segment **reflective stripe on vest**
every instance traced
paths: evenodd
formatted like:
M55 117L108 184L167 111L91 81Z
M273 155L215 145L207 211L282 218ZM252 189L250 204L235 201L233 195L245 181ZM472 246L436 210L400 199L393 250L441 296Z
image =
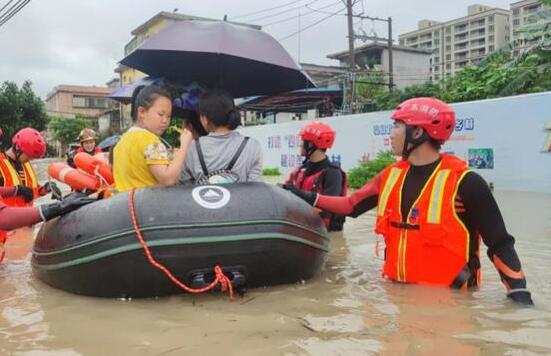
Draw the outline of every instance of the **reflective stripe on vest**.
M450 174L450 170L446 169L447 170L442 170L437 173L431 194L430 199L427 222L436 224L440 223L441 219L442 201L444 194L444 187L447 180Z
M412 205L405 220L402 216L401 207L403 185L409 168L409 163L401 161L388 168L382 175L377 217L376 231L385 237L386 255L383 274L391 279L402 282L435 284L449 286L466 266L469 260L469 233L455 211L455 200L460 181L465 176L467 169L464 162L453 156L442 155L442 160L432 173L415 201Z
M7 157L3 156L1 161L0 168L2 172L3 179L5 188L6 187L13 186L21 184L19 175Z
M397 182L401 172L401 168L392 167L384 184L384 187L380 196L378 206L378 211L377 216L383 216L387 206L388 200L390 193L394 187Z
M20 185L24 185L33 189L35 199L39 197L39 182L31 163L29 162L22 164L25 182L22 182L20 175L8 158L4 154L0 154L0 173L1 171L4 182L4 187L8 187ZM21 197L10 197L8 198L4 198L4 203L9 206L31 206L33 202L25 203Z

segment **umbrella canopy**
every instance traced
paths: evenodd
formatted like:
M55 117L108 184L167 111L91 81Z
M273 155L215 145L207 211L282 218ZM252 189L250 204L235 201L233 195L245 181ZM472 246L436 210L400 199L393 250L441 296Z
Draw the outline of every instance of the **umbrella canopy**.
M139 86L144 86L154 84L159 84L163 82L163 78L144 77L126 85L120 87L113 91L109 96L112 99L122 103L127 104L131 103L133 94L135 89Z
M115 135L108 137L100 142L98 145L99 148L103 150L104 150L113 146L120 140L121 137L122 136L117 134Z
M145 42L120 62L125 65L139 70L152 76L187 81L196 81L210 88L221 88L227 90L235 97L258 95L270 95L315 86L311 80L293 60L287 51L272 37L263 31L224 22L180 21L172 24Z

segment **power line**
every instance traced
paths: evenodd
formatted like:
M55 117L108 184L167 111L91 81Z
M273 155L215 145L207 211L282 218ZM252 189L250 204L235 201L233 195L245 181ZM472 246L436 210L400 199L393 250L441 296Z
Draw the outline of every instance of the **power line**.
M2 13L0 15L0 21L1 21L6 17L24 1L25 0L17 0L15 4L12 5ZM2 9L6 8L12 1L9 1Z
M21 1L20 1L10 8L11 12L7 13L7 16L6 13L0 17L0 27L6 23L7 22L20 11L32 0L23 0ZM18 8L13 9L16 5L17 7Z
M264 9L249 13L240 15L239 16L231 17L231 20L234 20L240 18L247 17L253 15L255 15L261 13L266 12L284 7L290 5L296 4L298 2L303 1L305 0L296 0L281 5L269 8Z
M0 13L11 3L15 0L10 0L0 9Z
M326 14L331 14L331 12L326 11L322 11L320 10L327 8L325 7L321 7L317 9L312 8L307 4L303 6L305 6L308 9L313 11L311 12L314 12ZM340 2L337 2L330 6L333 6L340 3L342 1L338 1ZM329 7L328 5L327 7Z
M318 9L314 9L311 8L306 5L305 7L313 11L311 11L297 15L280 20L265 24L264 24L260 26L265 27L285 22L295 19L299 17L304 17L304 16L312 14L316 12L322 12L318 10L323 9L335 6L336 5L340 4L340 0L339 2L335 2L331 4L322 7ZM326 13L330 13L328 12L323 12Z
M344 10L345 10L345 8L341 8L340 10L329 15L324 17L317 21L286 36L279 39L277 40L279 41L283 41L300 33L301 33L306 30L317 25L322 22L336 15L340 12Z
M280 12L273 14L264 16L256 19L248 20L246 21L253 23L266 19L274 17L276 17L285 13L297 10L305 6L306 5L301 5L295 7L280 11ZM306 4L307 5L311 5L321 0L313 0Z

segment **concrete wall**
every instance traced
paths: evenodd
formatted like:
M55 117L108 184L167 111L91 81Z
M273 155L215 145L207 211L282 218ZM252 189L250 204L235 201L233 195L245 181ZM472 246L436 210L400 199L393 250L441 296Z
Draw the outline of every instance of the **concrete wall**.
M73 98L74 94L68 92L59 92L54 95L50 97L46 104L47 112L55 114L60 114L66 117L74 117L76 113L89 117L96 117L106 110L104 108L89 108L73 107ZM75 94L81 96L95 96L88 94Z
M551 92L467 103L453 104L457 114L457 123L454 135L443 147L443 151L452 153L471 162L472 169L482 175L486 180L494 183L496 189L541 192L551 193L551 132ZM391 149L389 135L392 125L389 111L319 119L331 125L338 132L334 148L328 151L330 158L341 163L344 169L349 169L357 165L360 160L373 159L378 151ZM302 161L298 146L299 140L297 134L306 122L297 121L284 124L242 128L241 132L260 141L263 149L263 163L265 167L278 167L284 172L288 172ZM485 168L477 162L477 157L486 155L492 158L487 161L483 160Z
M416 84L422 84L425 82L430 80L430 61L431 55L402 51L393 51L393 60L394 82L397 88L402 89L408 86ZM382 54L381 69L386 73L388 73L388 68L389 54L388 50L384 50Z

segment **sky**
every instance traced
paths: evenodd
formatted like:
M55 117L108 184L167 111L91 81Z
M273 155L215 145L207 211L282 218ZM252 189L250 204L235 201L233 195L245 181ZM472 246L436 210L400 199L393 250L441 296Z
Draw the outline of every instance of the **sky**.
M19 84L26 80L32 81L34 91L43 98L57 85L63 84L104 86L106 82L116 76L114 69L124 55L124 45L132 39L131 31L160 11L172 12L177 9L177 13L222 19L225 14L232 20L264 25L263 29L277 39L291 36L281 42L295 60L308 63L337 65L337 62L327 59L325 55L347 49L347 21L342 0L226 0L91 0L34 0L0 28L0 82L13 81ZM393 38L397 44L398 34L415 30L419 19L445 21L467 15L467 6L474 2L465 0L415 0L356 0L354 12L382 18L393 17ZM386 25L356 20L355 30L363 29L366 33L386 37ZM511 1L499 0L483 0L481 4L508 9ZM304 28L326 17L327 19L310 28ZM299 28L303 28L300 36L295 34ZM280 7L269 11L258 12L273 7ZM342 15L329 16L341 10ZM9 0L0 0L1 7Z

